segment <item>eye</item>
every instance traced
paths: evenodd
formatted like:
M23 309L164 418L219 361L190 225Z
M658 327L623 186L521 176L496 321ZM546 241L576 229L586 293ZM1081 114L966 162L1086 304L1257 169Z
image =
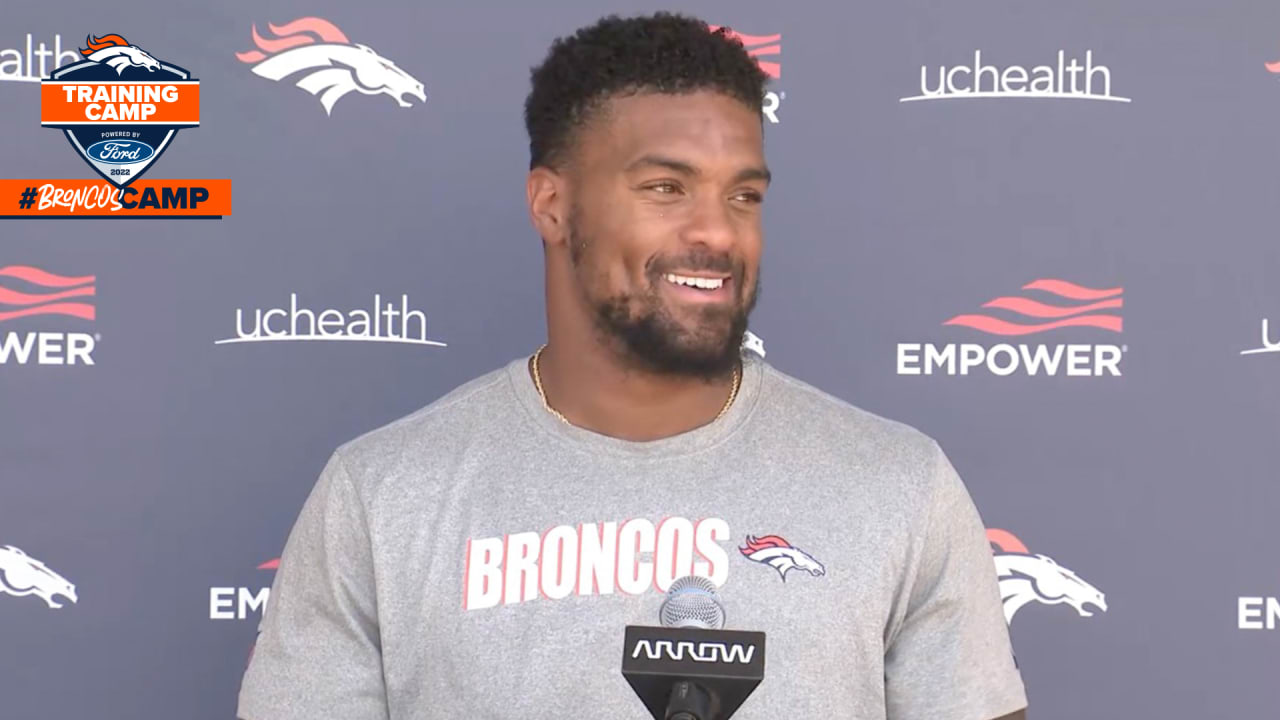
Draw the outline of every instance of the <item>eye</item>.
M653 190L661 194L671 195L680 192L680 187L675 183L667 181L663 181L648 185L644 189Z
M756 191L750 190L748 191L744 191L733 196L731 199L750 204L759 204L763 202L763 195Z

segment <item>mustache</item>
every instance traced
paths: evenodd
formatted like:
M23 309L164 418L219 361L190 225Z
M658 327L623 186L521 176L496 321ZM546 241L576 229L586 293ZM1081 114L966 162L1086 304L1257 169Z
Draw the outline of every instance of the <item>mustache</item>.
M646 270L650 276L656 277L678 270L712 272L730 274L738 278L744 274L745 264L741 259L736 259L725 253L717 253L697 250L677 256L655 255L646 262Z

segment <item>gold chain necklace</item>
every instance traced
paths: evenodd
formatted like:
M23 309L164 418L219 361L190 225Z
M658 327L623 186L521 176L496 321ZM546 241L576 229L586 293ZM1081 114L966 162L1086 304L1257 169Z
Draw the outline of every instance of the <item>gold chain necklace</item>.
M536 388L545 409L566 424L571 424L569 420L561 413L549 405L542 383L539 370L539 364L540 356L548 345L544 344L532 356L532 373ZM719 420L728 410L735 400L739 390L741 377L739 369L736 365L733 370L731 391L726 401L712 422Z

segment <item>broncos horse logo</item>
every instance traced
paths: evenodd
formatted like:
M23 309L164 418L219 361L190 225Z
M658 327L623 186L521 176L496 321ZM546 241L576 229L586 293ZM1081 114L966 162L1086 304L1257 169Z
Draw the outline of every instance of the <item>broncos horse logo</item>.
M57 609L64 606L55 600L55 596L62 596L74 603L78 601L74 585L50 569L42 562L29 556L18 548L6 545L0 548L0 593L8 593L16 596L35 595L45 601L50 608Z
M237 53L236 57L244 63L255 63L252 71L259 76L278 81L299 72L307 72L296 82L297 86L319 97L328 115L339 99L353 91L369 95L386 94L402 107L413 106L404 98L411 96L426 102L425 90L422 83L367 46L351 43L343 32L327 20L314 17L304 17L279 26L268 24L269 29L278 37L274 39L262 38L254 25L252 31L253 40L258 49Z
M1104 594L1069 569L1060 565L1048 556L1030 553L1024 544L1009 531L989 529L987 535L992 545L1006 621L1010 623L1018 610L1032 602L1047 604L1069 604L1083 617L1091 617L1090 605L1106 613L1107 607Z
M126 68L137 67L153 72L161 67L160 63L157 59L138 47L130 44L124 37L116 34L110 34L102 37L86 36L87 48L81 48L80 52L87 60L105 64L116 70L118 74L122 74Z
M797 569L807 572L816 577L825 575L825 567L809 554L792 545L782 537L775 535L759 537L748 535L744 546L739 548L740 552L749 559L769 566L777 570L784 582L789 571Z

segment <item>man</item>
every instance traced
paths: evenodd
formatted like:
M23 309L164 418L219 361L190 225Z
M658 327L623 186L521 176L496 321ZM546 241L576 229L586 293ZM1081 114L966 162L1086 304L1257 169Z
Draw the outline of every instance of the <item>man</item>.
M761 150L764 76L738 43L690 18L659 14L639 19L608 18L556 43L533 75L526 111L532 159L526 187L530 218L544 242L549 341L543 348L337 450L324 470L289 537L240 698L239 713L246 720L649 717L619 671L623 626L655 623L662 594L678 576L703 575L719 585L732 627L768 634L768 673L734 718L983 720L1022 716L1024 690L1013 659L984 528L966 490L936 443L912 429L864 412L781 373L739 349L756 293L762 243L761 204L771 178Z

